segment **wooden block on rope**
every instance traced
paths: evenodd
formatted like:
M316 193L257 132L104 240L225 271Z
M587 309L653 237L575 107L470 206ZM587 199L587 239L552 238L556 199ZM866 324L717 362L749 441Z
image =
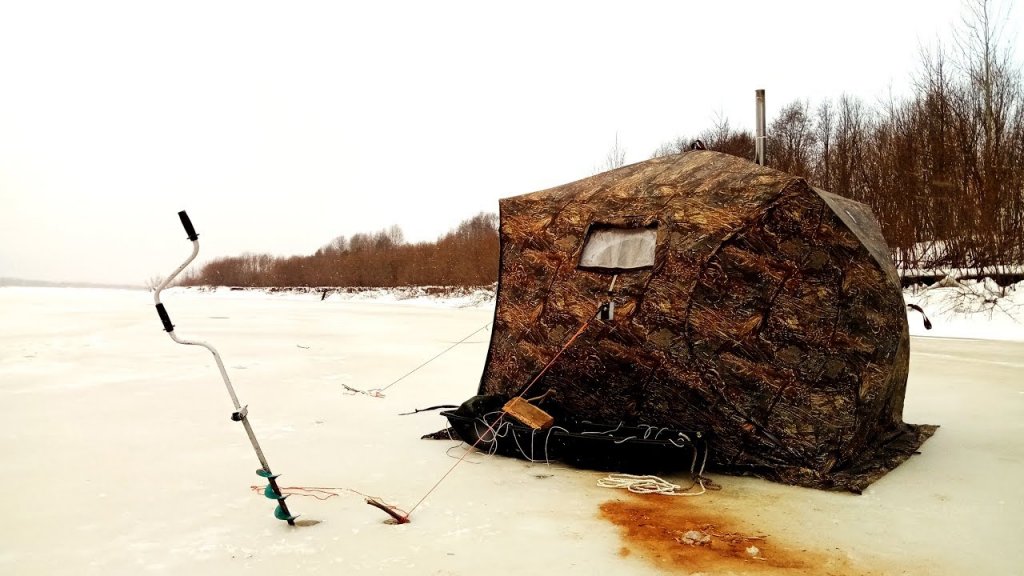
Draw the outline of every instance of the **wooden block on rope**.
M502 409L502 411L525 425L536 430L544 430L550 428L554 422L554 418L543 410L531 404L526 400L521 397L514 397L506 403Z

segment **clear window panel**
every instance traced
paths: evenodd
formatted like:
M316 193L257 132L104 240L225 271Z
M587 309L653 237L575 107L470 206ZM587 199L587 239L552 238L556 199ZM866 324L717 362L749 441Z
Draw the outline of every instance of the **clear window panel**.
M585 243L579 264L579 268L598 268L612 271L641 269L654 266L657 232L656 228L621 228L603 227L592 229Z

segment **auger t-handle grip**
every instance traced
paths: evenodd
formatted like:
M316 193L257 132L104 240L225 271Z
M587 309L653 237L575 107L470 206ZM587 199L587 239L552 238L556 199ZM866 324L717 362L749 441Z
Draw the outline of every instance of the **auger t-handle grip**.
M197 241L198 236L185 210L178 212L178 215L190 241Z

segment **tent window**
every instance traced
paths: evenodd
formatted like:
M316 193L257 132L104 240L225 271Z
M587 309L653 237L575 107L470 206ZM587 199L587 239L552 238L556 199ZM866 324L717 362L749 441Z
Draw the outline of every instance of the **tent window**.
M579 264L579 268L595 268L615 272L633 270L652 267L654 263L657 232L655 227L637 228L592 227L585 242Z

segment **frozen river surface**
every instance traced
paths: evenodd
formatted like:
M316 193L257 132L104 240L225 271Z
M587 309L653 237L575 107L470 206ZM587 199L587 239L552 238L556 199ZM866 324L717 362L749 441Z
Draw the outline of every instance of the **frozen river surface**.
M406 510L417 503L463 452L456 443L418 439L446 424L438 414L397 415L431 405L460 402L475 392L491 332L484 330L388 390L383 398L347 393L344 386L370 390L387 384L489 322L494 310L486 305L459 307L396 302L320 300L319 295L285 297L259 294L169 291L164 298L180 336L206 340L218 347L281 486L323 488L320 498L294 496L287 502L308 526L290 527L272 517L273 502L254 492L256 460L240 426L229 419L232 408L211 356L202 349L176 345L162 332L148 292L0 287L0 574L244 574L248 575L319 574L647 574L657 571L685 574L1018 574L1024 561L1020 522L1024 514L1024 342L914 337L904 420L942 426L914 457L858 496L788 487L756 479L712 475L722 489L695 498L639 497L597 486L601 473L472 453L413 514L411 523L397 527L356 493L371 494ZM710 547L688 547L674 540L691 527L716 535Z

